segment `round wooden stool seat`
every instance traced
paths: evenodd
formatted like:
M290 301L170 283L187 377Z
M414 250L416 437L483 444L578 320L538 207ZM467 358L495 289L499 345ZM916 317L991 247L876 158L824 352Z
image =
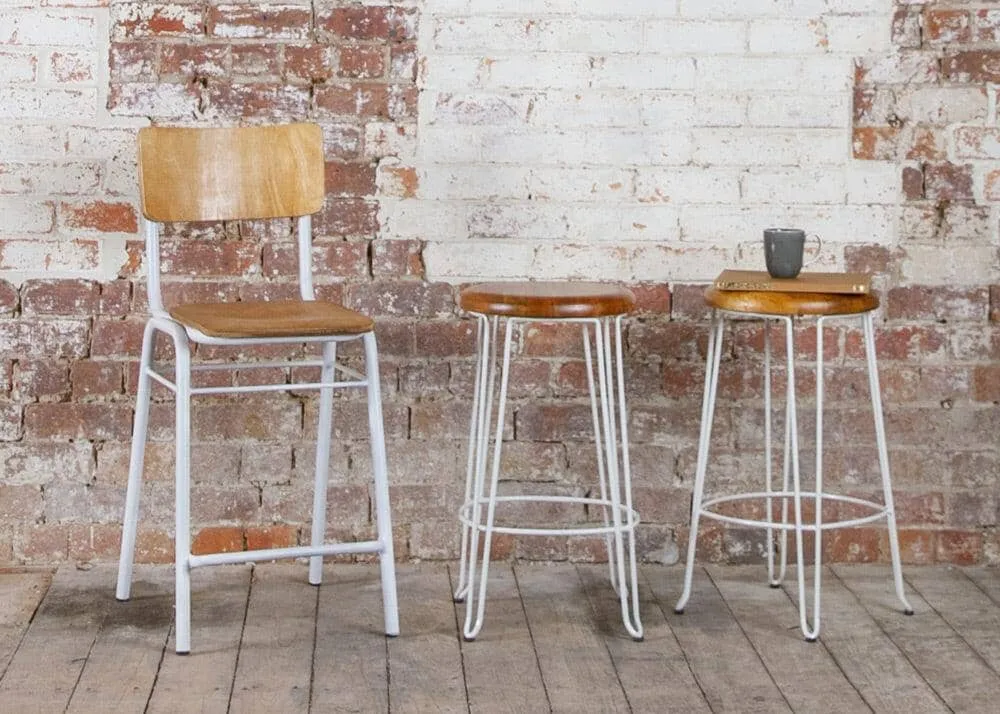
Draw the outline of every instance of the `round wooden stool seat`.
M468 312L509 317L558 319L563 318L594 318L626 314L633 310L636 300L635 295L627 288L614 284L574 281L536 282L521 281L476 284L461 290L459 304L462 309Z
M872 293L864 294L800 293L769 291L735 291L710 288L705 291L704 298L709 307L735 312L769 315L794 316L823 316L860 314L877 308L879 304L878 296Z

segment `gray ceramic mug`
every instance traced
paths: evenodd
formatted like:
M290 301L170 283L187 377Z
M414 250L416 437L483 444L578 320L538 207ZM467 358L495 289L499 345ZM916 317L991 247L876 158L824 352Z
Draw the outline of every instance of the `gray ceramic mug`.
M768 273L775 278L796 278L803 267L804 250L806 235L805 231L801 229L781 228L770 228L764 230L764 245L765 261ZM818 240L818 236L813 236Z

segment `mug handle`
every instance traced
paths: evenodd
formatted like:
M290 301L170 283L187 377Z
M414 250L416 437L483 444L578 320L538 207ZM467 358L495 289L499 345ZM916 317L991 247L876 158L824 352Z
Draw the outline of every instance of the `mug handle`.
M818 260L822 253L822 241L818 234L808 234L806 239L811 238L815 238L817 245L816 253L811 259L804 262L802 267L806 267L812 264L817 260Z

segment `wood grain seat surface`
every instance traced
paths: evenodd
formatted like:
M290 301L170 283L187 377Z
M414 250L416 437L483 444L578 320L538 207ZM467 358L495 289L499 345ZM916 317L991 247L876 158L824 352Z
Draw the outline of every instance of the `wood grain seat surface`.
M573 318L594 318L627 314L633 310L635 305L635 296L629 289L615 284L579 281L551 281L545 282L522 281L518 282L496 282L471 285L461 291L459 302L461 309L469 312L510 317L550 319Z
M860 314L877 308L880 302L876 294L797 293L774 291L755 291L721 290L709 287L704 294L705 301L710 307L735 312L788 316L823 316Z
M341 335L359 334L370 331L374 326L371 318L337 304L323 301L310 301L293 300L269 302L258 301L227 303L193 303L176 306L170 309L170 316L187 327L192 327L211 337L234 338L254 338Z

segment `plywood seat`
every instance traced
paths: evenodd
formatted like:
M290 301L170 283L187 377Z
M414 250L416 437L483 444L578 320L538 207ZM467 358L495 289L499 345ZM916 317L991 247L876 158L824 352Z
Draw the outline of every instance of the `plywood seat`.
M373 321L368 317L337 304L321 301L297 301L217 303L194 303L177 306L170 310L170 316L187 327L191 327L210 337L238 338L255 338L362 334L373 329Z
M476 284L462 290L460 296L460 307L467 312L508 317L547 319L586 318L596 318L626 314L632 311L635 305L635 295L628 289L619 285L594 282L522 282L500 282Z
M710 288L705 291L705 300L709 307L730 311L767 315L790 316L823 316L860 314L877 308L879 304L878 296L871 293L858 295L850 294L818 293L800 293L769 291L739 291Z

